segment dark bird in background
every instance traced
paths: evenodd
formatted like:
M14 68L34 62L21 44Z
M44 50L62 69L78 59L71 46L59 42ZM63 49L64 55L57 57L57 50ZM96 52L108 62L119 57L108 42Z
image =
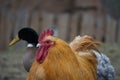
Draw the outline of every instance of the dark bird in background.
M86 49L90 50L94 53L97 58L98 62L97 69L97 80L114 80L115 78L115 72L114 68L111 63L109 59L106 55L102 53L100 55L100 50L99 52L96 47L97 45L100 46L98 45L99 41L96 40L89 36L86 35L84 36L81 37L81 36L74 37L76 38L70 43L70 45L73 50L74 51L78 53L79 54L81 54L80 51ZM97 51L93 50L96 49Z
M36 48L37 50L36 46L38 42L38 34L35 32L37 31L35 31L31 28L22 28L18 33L18 35L10 42L9 46L11 46L18 42L18 41L22 40L27 41L28 45L27 44L27 49L25 55L23 57L23 64L26 71L29 72L31 66L34 60L35 56Z

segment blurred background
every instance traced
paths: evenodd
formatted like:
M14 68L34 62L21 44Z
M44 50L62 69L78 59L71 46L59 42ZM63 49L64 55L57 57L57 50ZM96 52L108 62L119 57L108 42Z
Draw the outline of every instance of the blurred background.
M22 59L23 55L25 52L25 46L26 46L24 41L22 41L18 43L13 47L9 48L8 45L11 39L12 41L13 37L15 37L20 29L24 27L30 27L34 29L39 33L45 29L51 27L55 29L56 31L56 35L68 42L72 40L77 35L89 35L102 42L103 42L103 44L102 48L100 48L102 52L109 56L112 63L115 68L116 72L116 79L114 80L120 80L120 67L119 69L120 64L119 60L120 54L120 6L120 0L0 0L0 80L17 80L15 79L21 80L25 80L27 73L24 69L22 65Z

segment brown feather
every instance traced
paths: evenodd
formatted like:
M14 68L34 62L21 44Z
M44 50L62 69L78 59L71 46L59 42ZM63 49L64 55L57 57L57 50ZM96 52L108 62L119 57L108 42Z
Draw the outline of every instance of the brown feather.
M96 40L89 36L85 35L86 36L83 36L79 39L81 40L76 40L76 37L70 44L70 45L73 50L74 51L78 51L76 52L82 51L86 51L95 50L99 52L99 49L98 51L97 46L100 46L102 43Z
M89 56L94 56L92 54L86 53L86 55L80 55L79 57L75 55L75 54L67 43L62 40L61 40L57 38L52 37L48 37L45 39L49 39L55 42L55 45L49 49L48 54L45 60L42 64L39 64L36 60L33 64L30 70L30 72L27 78L27 80L96 80L96 65L92 65L92 61L94 60L95 61L94 63L96 62L96 58L95 57L91 58L91 57L89 59ZM79 55L78 53L77 55Z

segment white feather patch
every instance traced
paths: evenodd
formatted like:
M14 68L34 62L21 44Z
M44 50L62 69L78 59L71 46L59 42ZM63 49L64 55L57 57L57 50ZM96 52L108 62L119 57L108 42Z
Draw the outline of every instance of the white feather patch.
M77 39L75 40L80 41L81 38L80 35L75 38Z
M34 45L30 43L26 46L30 48L33 47L34 47Z
M42 45L38 43L36 46L36 47L40 47Z

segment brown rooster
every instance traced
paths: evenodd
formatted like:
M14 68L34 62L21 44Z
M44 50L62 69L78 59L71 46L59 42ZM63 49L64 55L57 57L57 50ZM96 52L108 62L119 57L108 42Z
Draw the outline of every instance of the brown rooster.
M96 69L97 61L95 55L92 54L92 52L86 51L85 50L85 54L79 55L79 57L77 57L75 53L72 50L68 44L64 41L58 38L54 37L53 36L53 30L49 29L45 31L39 36L38 42L40 43L38 45L39 47L36 53L36 56L35 61L34 61L27 78L27 80L96 80L97 78Z

